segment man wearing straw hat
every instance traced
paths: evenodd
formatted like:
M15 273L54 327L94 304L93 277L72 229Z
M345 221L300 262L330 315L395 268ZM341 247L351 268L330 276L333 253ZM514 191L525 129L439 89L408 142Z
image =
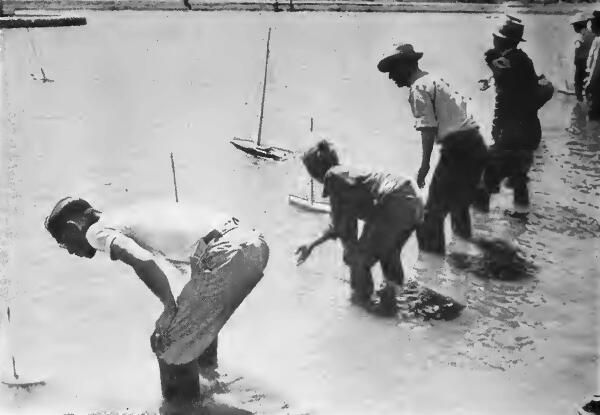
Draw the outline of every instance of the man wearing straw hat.
M595 36L593 32L588 29L588 23L591 18L587 13L582 12L573 16L570 20L570 22L575 32L579 34L578 38L575 43L574 61L575 71L574 80L575 94L578 101L583 102L583 92L584 82L587 76L587 61L589 52Z
M533 161L533 152L539 145L541 138L541 128L537 112L548 97L539 95L538 83L540 79L536 74L533 63L526 53L517 47L523 40L524 27L520 19L508 15L506 20L493 35L493 48L485 52L485 61L491 70L495 82L496 94L494 117L492 129L492 138L494 142L490 149L490 158L484 174L485 189L479 193L476 205L480 210L487 211L489 207L489 193L498 193L501 181L505 178L509 178L509 184L514 190L514 204L526 206L529 204L528 181L528 173Z
M599 60L600 54L600 11L593 11L593 18L591 21L591 28L595 36L590 49L587 64L587 77L584 84L585 93L590 103L590 107L588 113L589 120L600 120L600 64Z
M46 220L45 227L58 243L71 254L84 258L93 258L98 251L117 261L128 264L141 280L164 305L164 311L156 322L156 329L151 338L152 349L158 357L163 395L168 406L189 405L200 399L199 366L206 369L216 364L216 345L218 332L247 295L261 279L268 260L269 248L258 232L246 230L238 225L238 220L227 215L194 208L190 210L178 204L130 206L126 211L116 211L106 214L94 209L86 200L67 197L58 202ZM185 269L191 270L191 278L187 283L179 281ZM185 284L176 301L171 288Z
M400 44L396 49L378 63L379 72L388 73L390 79L400 88L405 87L409 88L409 102L415 121L414 128L420 132L422 143L422 160L417 175L417 185L423 189L430 166L430 160L434 143L441 144L441 156L432 177L425 209L424 222L417 230L417 237L421 251L445 254L444 220L449 213L454 233L463 238L471 238L471 224L469 208L473 200L487 155L487 150L477 124L468 110L466 98L454 90L444 79L438 78L419 68L418 62L424 54L415 51L411 44Z

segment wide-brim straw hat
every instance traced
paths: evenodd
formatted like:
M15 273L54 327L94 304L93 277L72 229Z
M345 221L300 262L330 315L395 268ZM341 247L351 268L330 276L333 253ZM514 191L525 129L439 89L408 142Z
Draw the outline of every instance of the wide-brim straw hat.
M416 52L411 44L405 43L399 45L390 53L387 56L380 60L377 66L379 71L384 72L390 72L394 64L398 62L412 62L417 61L423 56L423 52Z

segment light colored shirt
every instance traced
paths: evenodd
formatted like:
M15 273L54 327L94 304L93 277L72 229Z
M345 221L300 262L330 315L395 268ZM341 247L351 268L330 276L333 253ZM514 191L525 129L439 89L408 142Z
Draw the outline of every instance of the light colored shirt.
M409 94L409 102L415 121L414 127L418 130L430 127L438 128L436 142L440 143L447 134L453 131L462 129L475 128L479 127L472 115L468 112L467 103L468 98L462 95L451 87L444 79L435 77L430 74L427 74L417 79L410 87Z
M590 87L591 83L598 78L600 69L600 65L598 63L598 57L600 49L600 37L595 37L590 48L588 55L587 63L587 67L586 71L588 75L584 83L584 86L586 89Z
M222 213L217 213L195 207L190 207L172 203L160 203L142 204L135 206L129 206L125 209L101 214L99 221L90 226L86 234L86 238L92 247L99 251L110 254L112 244L126 249L130 239L155 256L163 257L173 263L189 263L190 257L200 245L205 243L200 239L214 229L220 230L231 217Z

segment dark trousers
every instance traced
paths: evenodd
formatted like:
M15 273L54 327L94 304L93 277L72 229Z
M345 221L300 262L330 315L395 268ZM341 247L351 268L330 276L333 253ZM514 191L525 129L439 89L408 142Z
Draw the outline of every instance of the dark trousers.
M574 84L575 94L578 100L581 101L583 100L584 81L587 75L586 67L588 63L584 60L579 61L575 61L575 67Z
M600 82L596 82L596 85L592 86L588 97L590 104L588 112L588 116L590 120L596 120L596 121L600 120Z
M401 250L412 233L414 229L409 229L399 234L394 246L384 253L376 254L364 251L360 252L356 250L352 253L345 253L345 261L350 270L350 282L353 293L353 297L360 302L367 301L372 295L374 290L374 286L371 269L378 261L379 263L385 280L400 285L404 283L404 274L401 259Z
M374 287L371 268L379 261L385 281L401 285L404 281L404 275L401 260L401 250L421 220L423 212L423 205L415 190L410 182L406 182L402 187L385 196L384 200L374 209L370 217L365 220L363 229L359 238L347 238L342 241L344 246L344 262L350 267L350 280L354 298L360 302L368 300L372 295Z
M417 230L417 237L420 249L426 252L445 254L444 220L450 214L453 232L459 236L465 238L471 238L471 221L469 207L473 202L487 158L487 149L478 129L453 132L443 139L441 157L434 171L425 208L424 222Z
M498 193L503 179L508 178L514 190L514 202L518 204L527 204L529 200L528 193L527 184L529 180L528 173L533 163L533 150L506 150L493 145L490 149L490 154L489 161L483 176L483 180L486 190L490 193Z
M165 362L157 357L159 367L162 397L163 395L163 404L161 408L161 414L168 415L190 415L195 407L196 408L203 398L201 395L199 374L202 369L214 367L217 363L218 336L207 348L198 359L182 365L172 365ZM151 348L155 351L155 334L151 338Z
M490 193L498 193L503 179L508 178L508 182L514 190L514 203L524 205L529 203L528 183L529 181L528 174L533 162L533 153L541 141L541 127L537 113L531 113L518 116L514 114L504 115L497 110L494 121L493 138L495 142L490 148L488 161L479 190L477 205L479 209L485 211L489 209L489 199Z

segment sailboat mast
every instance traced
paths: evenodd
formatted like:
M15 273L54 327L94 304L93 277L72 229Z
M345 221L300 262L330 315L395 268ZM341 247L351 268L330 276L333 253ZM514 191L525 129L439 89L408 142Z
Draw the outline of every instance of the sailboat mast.
M311 198L310 200L312 205L314 202L314 181L312 177L311 178L310 184L311 186ZM310 128L311 134L313 131L313 119L311 116L310 123Z
M267 45L266 50L266 55L264 75L263 87L260 113L258 134L257 145L260 145L261 141L262 126L264 110L264 106L266 90L267 73L269 54L269 46L270 42L271 28L269 28L268 33Z

